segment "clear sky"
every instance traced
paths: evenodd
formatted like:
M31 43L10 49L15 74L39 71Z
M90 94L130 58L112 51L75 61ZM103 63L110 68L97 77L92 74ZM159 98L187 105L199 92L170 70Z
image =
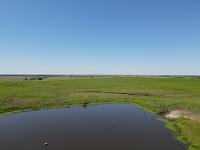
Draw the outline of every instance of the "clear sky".
M139 74L200 74L200 0L0 0L0 74Z

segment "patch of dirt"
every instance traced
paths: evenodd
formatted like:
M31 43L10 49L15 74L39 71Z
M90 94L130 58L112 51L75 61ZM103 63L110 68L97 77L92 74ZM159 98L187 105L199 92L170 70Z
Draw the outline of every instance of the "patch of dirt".
M162 96L158 94L148 93L140 93L134 92L136 93L122 92L116 92L102 91L94 91L90 90L92 91L79 91L82 92L97 93L112 94L129 95L127 96Z
M11 105L16 106L24 104L22 103L24 102L15 98L17 97L13 96L8 99L9 100L4 101L2 101L8 105Z
M177 109L176 110L172 110L168 112L165 114L164 115L167 119L174 120L181 118L185 118L194 120L199 121L200 121L200 116L197 115L191 112L185 110L181 110Z

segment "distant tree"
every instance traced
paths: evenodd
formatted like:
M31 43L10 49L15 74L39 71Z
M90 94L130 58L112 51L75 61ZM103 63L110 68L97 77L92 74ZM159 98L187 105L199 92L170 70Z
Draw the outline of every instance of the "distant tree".
M43 78L42 77L38 77L38 80L43 80Z

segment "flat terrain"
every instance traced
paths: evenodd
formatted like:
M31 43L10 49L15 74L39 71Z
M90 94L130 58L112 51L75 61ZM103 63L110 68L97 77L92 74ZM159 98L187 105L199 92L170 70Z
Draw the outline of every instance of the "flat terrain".
M168 127L176 131L179 139L190 145L189 149L200 149L200 120L198 119L200 115L200 77L119 77L115 76L93 77L85 77L44 77L40 78L20 77L15 78L13 77L0 77L0 113L3 114L10 112L32 110L54 107L69 107L72 105L81 105L85 106L91 103L133 103L153 112L164 115L171 112L187 112L180 117L175 118L167 123Z

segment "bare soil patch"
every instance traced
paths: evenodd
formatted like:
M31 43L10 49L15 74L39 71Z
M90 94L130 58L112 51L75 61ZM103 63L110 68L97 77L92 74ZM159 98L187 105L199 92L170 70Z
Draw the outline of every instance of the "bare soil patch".
M185 110L176 109L174 110L169 111L165 114L163 115L168 119L175 120L181 118L185 118L193 120L200 121L200 116L193 113Z
M91 90L89 91L79 91L82 92L96 93L111 94L118 94L122 95L135 96L161 96L161 94L148 93L146 92L147 93L143 92L145 93L139 92L141 93L137 92L133 93L135 92L117 92L103 91L97 91L93 90L95 91Z

